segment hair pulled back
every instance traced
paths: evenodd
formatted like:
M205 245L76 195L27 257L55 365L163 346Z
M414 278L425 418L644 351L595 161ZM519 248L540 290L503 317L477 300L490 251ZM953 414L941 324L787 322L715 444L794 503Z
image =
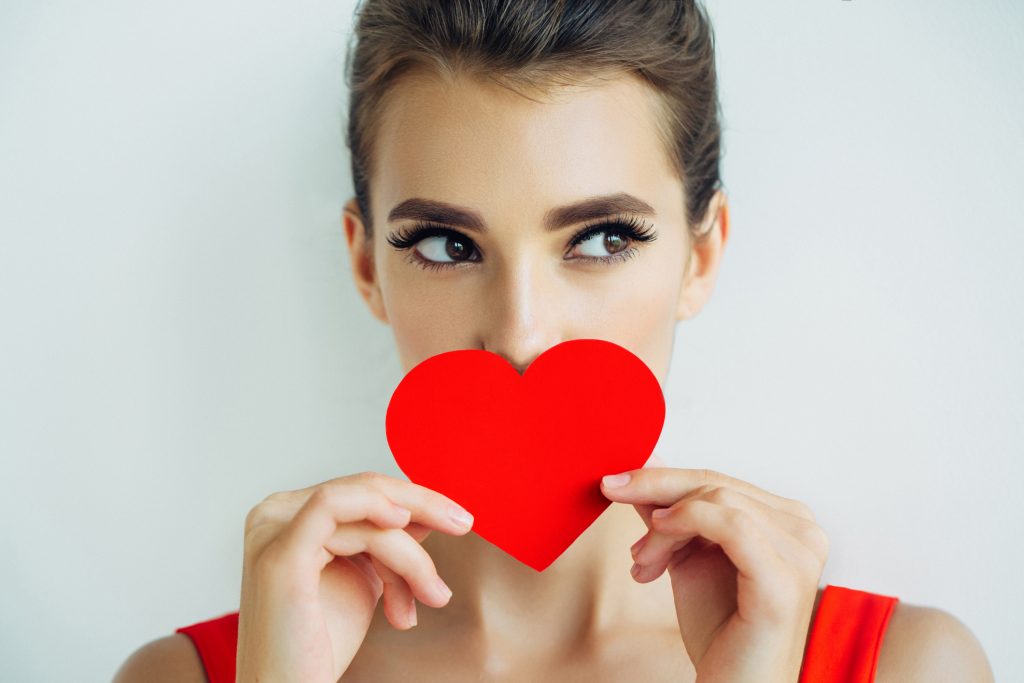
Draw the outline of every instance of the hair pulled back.
M446 79L461 75L489 80L525 96L558 85L583 85L631 73L653 88L658 111L658 136L683 187L686 216L691 237L700 241L705 235L698 234L714 192L720 188L721 133L712 26L699 0L363 0L357 4L355 25L346 56L346 81L350 94L346 141L350 153L355 196L369 239L373 233L369 181L374 171L374 145L388 100L401 78L424 70Z

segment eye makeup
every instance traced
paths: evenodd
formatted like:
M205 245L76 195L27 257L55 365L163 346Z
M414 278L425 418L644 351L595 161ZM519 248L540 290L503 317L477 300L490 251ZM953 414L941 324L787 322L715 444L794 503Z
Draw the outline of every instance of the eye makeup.
M466 246L469 253L479 255L479 250L471 239L461 232L440 224L427 221L414 223L410 229L400 228L387 237L387 242L397 250L410 250L409 261L425 269L434 270L456 267L463 263L479 262L480 258L469 258L450 261L435 261L425 258L413 248L418 242L429 237L444 237ZM647 243L657 239L653 227L636 216L611 216L586 225L570 239L567 249L567 254L576 245L589 239L597 234L618 235L627 239L632 243ZM587 256L576 257L571 260L609 264L626 260L636 255L639 249L633 245L623 250L603 257Z

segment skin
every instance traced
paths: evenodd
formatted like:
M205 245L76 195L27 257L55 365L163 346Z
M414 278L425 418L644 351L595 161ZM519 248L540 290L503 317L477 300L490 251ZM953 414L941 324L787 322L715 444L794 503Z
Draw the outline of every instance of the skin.
M481 348L501 355L521 371L547 348L569 339L589 337L613 340L642 358L663 384L669 369L676 323L696 315L711 295L728 232L725 194L716 193L708 215L708 238L694 248L688 235L682 188L655 133L652 96L635 81L625 78L595 88L564 90L537 103L494 85L458 79L449 83L426 77L404 82L383 123L371 201L376 223L369 243L354 199L345 206L344 223L356 286L376 318L392 327L404 371L432 355L456 348ZM641 584L631 579L628 547L648 530L632 505L614 505L546 572L536 573L473 534L458 539L434 533L423 542L454 595L448 607L418 614L421 637L474 643L475 659L486 672L516 671L527 661L571 659L584 642L595 642L626 626L636 631L674 634L678 649L678 627L669 581ZM636 244L636 257L605 265L566 258L569 240L580 224L550 234L542 229L545 211L585 197L618 192L632 193L655 208L656 241ZM383 238L409 221L385 222L392 207L411 196L439 200L476 210L488 227L485 235L452 226L475 243L479 260L436 271L421 269ZM432 260L452 261L442 236L420 242L421 253ZM570 252L575 255L611 255L600 235ZM680 670L690 663L679 657Z
M710 298L729 233L726 196L716 193L701 229L708 238L694 243L687 232L682 190L656 137L651 96L637 81L624 77L592 88L555 90L538 103L489 83L417 76L401 82L385 115L372 194L376 236L368 242L355 200L346 203L343 222L357 288L375 318L391 326L405 372L432 355L458 348L482 348L501 355L521 371L548 347L573 338L613 340L642 358L664 386L678 322L695 317ZM412 525L407 530L425 548L453 595L444 606L418 610L415 627L397 616L412 593L386 577L385 610L377 610L360 649L340 680L348 682L422 680L690 681L739 683L796 681L829 544L808 506L715 471L669 467L656 455L622 487L601 486L612 505L557 561L538 574L470 532L458 537ZM877 681L992 681L992 674L979 643L964 625L943 611L898 603L880 654ZM618 192L634 194L654 207L655 241L635 244L634 258L605 265L577 259L580 254L604 254L601 237L569 251L569 239L582 225L551 233L542 228L547 210L589 196ZM404 222L386 223L391 207L411 197L445 201L477 212L488 229L483 235L453 224L479 251L480 259L437 271L419 268L384 239ZM196 654L182 634L151 642L132 655L115 677L115 682L204 680ZM431 260L447 260L444 238L432 237L419 245ZM629 574L635 558L640 572Z
M687 229L683 190L656 135L652 93L628 76L590 88L560 88L531 100L486 82L417 75L402 83L383 120L372 192L375 237L368 241L355 199L346 204L343 222L356 286L375 318L391 326L405 372L432 355L458 348L481 348L499 354L522 372L543 350L568 339L591 337L615 341L643 359L664 386L678 323L696 316L711 296L729 233L727 197L716 192L700 230L708 238L694 242ZM444 672L450 680L534 676L530 679L616 679L614 660L647 680L796 681L829 543L807 506L719 473L661 467L657 456L622 489L602 488L614 505L545 572L535 573L471 533L459 538L435 533L422 541L454 595L446 608L423 610L417 630L401 634L377 618L345 679L352 680L399 678L413 660L424 671ZM569 252L568 239L580 226L551 233L542 228L547 210L584 197L626 191L653 206L656 241L639 244L634 258L605 265L572 259L578 254L609 255L602 236ZM410 251L398 251L383 238L410 221L387 222L393 206L413 197L444 201L476 212L487 228L484 234L451 224L461 235L453 253L447 237L428 237ZM897 643L943 618L900 603L894 620ZM970 680L985 680L978 647L964 627L954 639L975 663ZM886 668L909 678L916 666L888 649L882 653ZM642 538L637 576L630 578L627 548ZM415 250L423 260L454 263L452 268L428 271L414 264ZM465 644L458 663L442 653L451 641ZM651 511L670 507L669 516L654 524ZM746 525L739 529L728 522L738 508ZM606 660L600 652L618 652L618 659Z

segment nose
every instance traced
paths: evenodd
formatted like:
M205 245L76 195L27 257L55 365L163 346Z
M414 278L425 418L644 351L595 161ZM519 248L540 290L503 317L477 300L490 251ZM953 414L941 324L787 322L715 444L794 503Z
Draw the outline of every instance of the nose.
M485 291L483 299L483 313L480 318L482 343L483 348L504 358L522 375L535 358L565 338L565 318L561 315L556 284L544 281L544 274L524 263L516 268L496 275Z

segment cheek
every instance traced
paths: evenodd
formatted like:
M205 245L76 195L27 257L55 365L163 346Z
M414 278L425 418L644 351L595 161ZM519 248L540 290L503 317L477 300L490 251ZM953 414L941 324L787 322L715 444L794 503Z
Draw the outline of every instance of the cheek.
M543 335L551 339L598 338L615 342L639 356L661 380L666 375L671 353L682 264L652 259L640 267L610 266L608 272L577 273L564 279L555 278L534 291L540 306L548 309L534 318L536 325L554 326ZM455 348L468 348L486 334L479 300L479 284L457 286L456 279L437 278L433 280L399 269L381 280L387 283L382 292L400 358L406 371L425 358Z
M659 378L663 378L667 370L672 348L675 319L676 297L667 290L664 282L652 283L646 288L632 290L632 296L623 298L613 309L606 309L604 318L606 322L595 335L611 340L629 349L643 360Z
M436 283L432 286L424 286L424 278L413 279L399 275L383 293L390 325L404 370L408 372L416 363L436 354L456 348L467 348L471 344L470 337L475 329L471 308L459 303L453 298L451 289Z
M588 293L585 297L586 307L580 310L573 336L608 339L628 349L645 361L660 381L666 376L672 350L679 288L681 284L681 263L671 266L654 262L648 267L633 269L622 277L610 278L602 284L599 290Z
M408 372L417 362L434 354L431 349L444 349L444 337L451 334L444 331L448 328L443 315L434 315L428 307L415 308L408 299L397 299L389 317L397 349L405 371Z

